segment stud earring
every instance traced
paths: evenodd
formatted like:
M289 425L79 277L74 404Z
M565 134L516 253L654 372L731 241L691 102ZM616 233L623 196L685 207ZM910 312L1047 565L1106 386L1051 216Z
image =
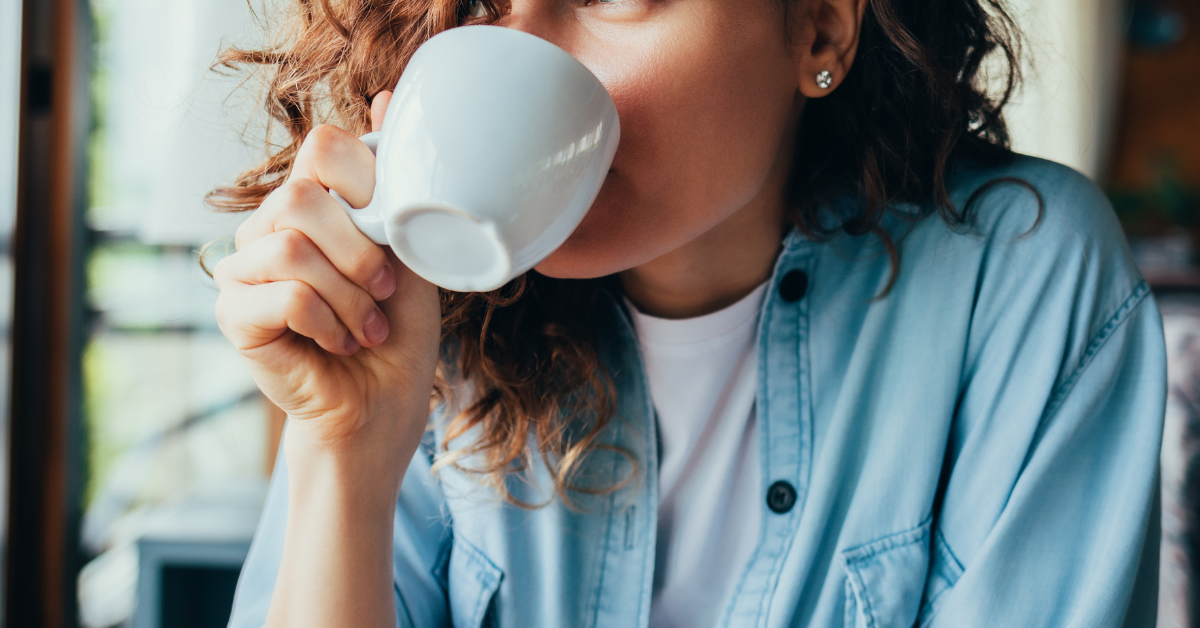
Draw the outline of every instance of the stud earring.
M819 88L826 89L832 85L832 76L830 72L824 70L816 75L816 83Z

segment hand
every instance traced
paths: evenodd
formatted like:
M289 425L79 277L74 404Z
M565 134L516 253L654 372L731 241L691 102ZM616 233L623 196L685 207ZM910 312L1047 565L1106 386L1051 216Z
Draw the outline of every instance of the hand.
M374 155L355 136L331 126L320 126L306 136L287 182L272 193L236 233L237 252L219 262L213 272L219 290L217 317L222 332L245 358L256 382L267 397L289 415L289 434L299 432L312 443L325 448L364 440L394 447L399 442L414 447L425 427L440 335L440 308L437 288L409 271L386 247L378 246L361 233L327 190L334 189L357 208L368 204L374 191ZM391 93L385 91L372 102L372 127L378 130Z

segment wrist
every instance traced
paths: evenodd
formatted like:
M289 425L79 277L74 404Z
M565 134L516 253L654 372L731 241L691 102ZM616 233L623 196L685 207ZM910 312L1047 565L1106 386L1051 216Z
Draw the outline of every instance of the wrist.
M394 434L395 429L383 429L379 422L353 434L335 439L325 438L317 422L323 419L288 419L282 445L288 470L291 499L306 501L310 498L324 502L335 494L361 505L380 502L390 513L394 506L404 474L420 443L421 431L414 435Z
M288 511L283 553L268 620L270 626L393 625L392 566L393 523L400 482L420 439L409 447L381 437L326 440L315 438L302 420L290 420L282 443L288 475ZM363 615L374 616L374 621L360 621ZM345 607L345 601L353 601L353 608Z

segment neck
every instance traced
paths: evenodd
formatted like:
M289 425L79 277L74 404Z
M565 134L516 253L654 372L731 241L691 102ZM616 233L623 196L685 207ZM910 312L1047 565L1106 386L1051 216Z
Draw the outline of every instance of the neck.
M668 254L635 268L622 272L620 278L625 294L640 311L656 317L674 319L696 317L722 309L746 296L770 276L781 245L783 227L781 219L772 229L760 228L752 232L753 237L739 237L734 233L725 232L715 238L715 228L700 238Z
M620 273L619 277L626 296L641 312L661 318L691 318L719 310L738 301L770 277L782 245L785 211L785 189L795 148L795 135L804 100L798 100L795 113L783 136L770 172L754 198L720 223L686 244L648 262Z
M694 240L651 261L620 273L620 278L625 294L640 311L661 318L689 318L717 311L741 299L770 277L782 244L784 225L783 185L786 180L787 168L776 168L756 198L729 217Z

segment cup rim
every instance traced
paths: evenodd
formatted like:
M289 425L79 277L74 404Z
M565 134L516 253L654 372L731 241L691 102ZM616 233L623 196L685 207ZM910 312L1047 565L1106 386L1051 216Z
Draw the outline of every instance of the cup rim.
M573 55L557 45L532 33L512 28L487 24L473 24L450 28L435 35L418 47L417 53L431 42L452 37L474 36L470 33L481 32L488 32L501 37L509 37L522 45L528 45L540 47L552 54L568 59L604 88L604 92L611 102L611 94L596 75Z
M513 254L494 223L475 216L450 204L433 200L423 200L417 203L402 205L393 214L394 222L386 227L388 243L403 263L424 279L447 289L462 292L485 292L499 288L512 279L513 269ZM479 231L494 248L497 264L486 273L468 276L447 273L427 265L421 257L409 245L407 238L399 236L398 232L414 219L427 214L450 215L477 225Z

